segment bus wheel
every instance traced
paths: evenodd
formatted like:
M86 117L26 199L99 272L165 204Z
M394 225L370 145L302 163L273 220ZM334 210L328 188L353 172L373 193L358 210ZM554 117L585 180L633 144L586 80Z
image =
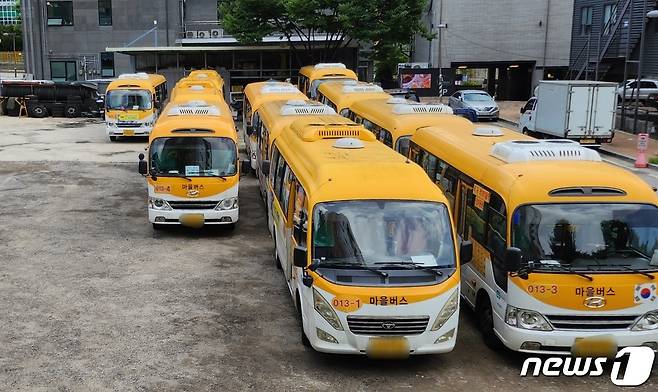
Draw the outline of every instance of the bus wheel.
M31 117L38 118L43 118L47 116L48 112L47 113L47 109L44 105L38 104L32 107L29 114Z
M156 231L160 231L164 229L164 225L156 223L152 223L153 229Z
M489 298L487 294L484 293L478 297L475 311L479 328L485 343L490 349L495 350L502 348L502 343L496 335L494 331L493 316L493 312Z
M68 118L74 118L79 117L80 113L80 112L79 108L75 105L67 105L65 109L65 116Z
M114 142L117 141L117 136L109 136L110 141Z
M306 347L312 347L312 346L304 330L303 323L303 319L301 307L301 300L298 293L297 293L296 297L297 301L297 305L298 317L300 326L301 334L301 341L303 346Z

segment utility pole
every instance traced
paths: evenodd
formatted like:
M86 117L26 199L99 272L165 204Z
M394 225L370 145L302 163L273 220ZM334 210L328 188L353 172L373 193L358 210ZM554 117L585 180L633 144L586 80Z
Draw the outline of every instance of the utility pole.
M636 80L637 88L637 95L635 101L633 129L634 132L637 132L639 102L639 100L641 89L642 69L644 53L645 35L646 24L648 16L647 15L647 0L643 0L642 23L641 28L640 47L637 70L637 76Z
M2 36L12 36L13 44L12 43L13 48L12 57L14 69L14 77L17 78L17 70L16 49L16 33L10 33L6 32L2 34L4 35Z

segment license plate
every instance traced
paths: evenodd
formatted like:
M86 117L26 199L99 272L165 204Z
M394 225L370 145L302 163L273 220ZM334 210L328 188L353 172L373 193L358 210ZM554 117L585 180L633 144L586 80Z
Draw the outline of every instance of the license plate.
M134 130L124 130L123 133L124 136L134 136L135 132Z
M201 228L205 222L205 218L203 214L185 214L180 216L179 221L183 226L194 228Z
M403 359L409 357L409 344L407 339L403 337L379 337L377 338L370 338L368 344L366 352L369 357L376 359Z
M595 144L596 142L596 140L594 139L581 139L580 142L582 144Z
M617 344L613 336L609 335L604 335L600 336L597 336L585 338L576 338L572 347L571 350L572 355L579 357L613 357L616 355L618 348Z

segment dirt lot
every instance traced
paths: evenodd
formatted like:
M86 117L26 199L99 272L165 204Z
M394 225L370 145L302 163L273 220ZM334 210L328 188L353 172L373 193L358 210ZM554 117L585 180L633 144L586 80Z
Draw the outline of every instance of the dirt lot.
M323 355L302 347L297 322L282 276L271 258L273 251L254 177L243 177L240 186L240 221L235 231L182 229L154 232L146 219L146 181L136 173L136 156L145 146L144 141L109 144L99 123L53 119L14 119L0 117L0 188L2 200L0 234L0 390L282 390L462 390L466 391L528 389L556 391L615 390L607 374L597 378L519 378L523 356L507 352L491 352L476 333L471 311L462 308L458 345L452 354L413 358L404 362L371 361L366 358ZM656 390L658 377L655 372L645 389Z

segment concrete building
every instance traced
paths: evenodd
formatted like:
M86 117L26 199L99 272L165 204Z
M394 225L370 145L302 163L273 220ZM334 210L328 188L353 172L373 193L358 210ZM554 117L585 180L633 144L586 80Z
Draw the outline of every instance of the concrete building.
M573 0L431 0L424 20L436 36L432 41L417 36L414 44L413 61L429 63L432 68L453 69L458 76L470 74L470 79L464 83L470 88L484 88L499 99L524 100L529 97L538 81L544 79L560 78L568 71L572 24Z
M614 0L606 2L598 0L575 0L573 10L573 24L571 46L571 58L570 77L576 79L603 80L621 82L624 78L624 69L626 65L627 79L637 78L637 61L639 59L641 38L643 26L645 38L642 72L643 77L658 78L658 19L645 19L646 13L658 8L658 0Z
M0 25L14 25L20 23L18 8L18 0L0 0Z
M23 0L26 68L36 79L77 80L114 77L122 73L140 71L162 73L172 85L189 70L201 68L216 68L230 83L235 91L248 82L273 78L281 79L295 76L300 64L317 53L293 51L284 37L276 35L265 37L259 46L244 46L222 29L216 0L159 0L145 1L123 0ZM338 57L350 67L356 68L358 64L358 48L354 45L339 52ZM315 35L317 44L324 42L322 35Z

